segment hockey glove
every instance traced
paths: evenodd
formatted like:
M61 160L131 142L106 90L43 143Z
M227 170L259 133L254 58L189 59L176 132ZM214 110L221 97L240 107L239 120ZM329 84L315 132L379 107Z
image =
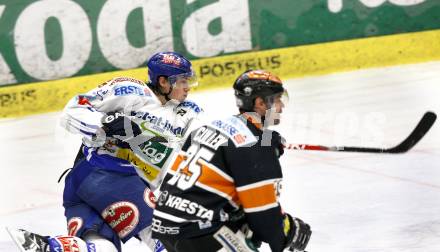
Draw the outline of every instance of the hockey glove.
M284 147L286 143L285 137L284 139L277 131L273 131L272 146L274 146L276 148L277 152L277 156L279 157L283 155L284 153Z
M122 141L124 141L136 136L142 133L142 131L139 126L135 123L128 117L122 113L116 112L108 113L108 114L102 118L103 129L108 137L113 137Z
M284 232L286 239L285 247L291 249L293 252L295 248L300 251L304 251L308 243L312 233L310 226L298 218L294 218L290 215L286 213L283 222Z

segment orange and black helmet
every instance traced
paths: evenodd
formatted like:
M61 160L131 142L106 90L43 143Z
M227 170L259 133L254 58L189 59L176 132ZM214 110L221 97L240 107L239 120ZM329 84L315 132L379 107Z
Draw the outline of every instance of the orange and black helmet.
M241 110L246 111L253 111L254 102L257 97L260 97L265 100L269 97L273 97L274 95L279 94L284 92L282 81L276 76L269 72L264 70L248 70L239 76L234 83L233 88L234 88L237 105Z

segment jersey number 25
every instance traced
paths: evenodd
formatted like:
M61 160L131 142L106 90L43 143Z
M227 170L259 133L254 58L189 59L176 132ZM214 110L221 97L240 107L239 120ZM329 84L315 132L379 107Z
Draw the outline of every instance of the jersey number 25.
M200 176L202 171L202 160L208 163L211 159L214 154L211 150L196 144L192 144L185 153L184 157L178 161L175 162L179 162L177 171L174 175L167 183L171 185L175 185L182 190L186 190L192 187L196 182Z

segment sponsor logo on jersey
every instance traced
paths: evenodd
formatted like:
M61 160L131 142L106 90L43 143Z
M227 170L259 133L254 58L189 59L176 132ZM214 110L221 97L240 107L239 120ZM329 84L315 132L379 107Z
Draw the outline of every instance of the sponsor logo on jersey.
M243 144L246 140L246 135L242 135L233 125L229 124L226 122L219 120L214 120L212 124L217 127L224 132L230 137L232 138L235 143L239 144Z
M174 235L179 234L180 230L180 228L178 227L171 227L162 225L162 221L154 218L152 220L152 231L158 233L165 234L169 234Z
M177 106L179 107L186 107L191 109L197 113L199 113L203 110L195 103L190 101L184 101Z
M107 207L101 214L104 219L117 234L120 238L124 238L134 230L139 221L139 211L137 207L133 203L126 201L122 201L113 204Z
M157 142L151 141L147 141L139 145L139 146L143 154L143 158L145 159L152 164L156 165L160 168L162 168L164 164L170 155L173 149L162 144Z
M114 95L117 96L121 96L133 94L141 96L151 96L150 91L149 92L148 88L142 88L138 86L130 85L123 85L125 86L120 86L114 89Z
M108 94L109 90L105 89L104 90L102 89L97 91L96 92L96 97L100 99L101 100L105 99L104 98L104 96L106 96Z
M156 205L157 200L153 192L148 188L146 188L144 192L144 199L148 206L149 206L154 209Z
M55 247L54 248L55 251L72 252L80 252L80 249L77 241L74 237L66 236L57 236L55 238L61 246L61 248L57 246ZM52 242L51 245L54 245Z
M144 85L146 84L141 81L136 79L125 77L118 77L103 83L98 86L100 88L106 86L110 87L121 82L126 82L124 81L136 83L140 85Z
M227 144L227 140L228 140L225 136L218 131L215 130L207 127L208 126L204 126L200 128L199 128L196 133L193 139L195 141L201 144L203 144L211 148L216 150L220 146L224 144Z
M164 119L163 117L159 117L152 114L148 112L132 112L132 115L142 119L145 121L140 124L141 129L145 131L147 131L154 130L158 132L163 133L167 131L177 136L182 136L185 129L184 127L179 127L172 124L168 119Z
M120 77L113 79L111 83L114 84L115 84L119 82L123 82L125 81L132 82L136 83L140 85L145 85L145 83L139 80L133 78L125 77Z
M227 133L228 136L233 136L238 133L238 131L233 125L229 124L228 123L221 120L214 120L212 123L212 124L220 129L224 132Z
M193 202L189 200L181 198L177 196L169 195L167 201L165 202L165 206L184 212L191 215L194 215L202 219L209 220L207 221L212 221L214 215L214 211L206 208L203 206L195 202Z
M231 117L225 120L215 120L210 123L217 129L228 136L237 147L239 147L252 144L257 142L257 138L252 134L245 124L235 117Z
M67 224L68 228L68 235L72 236L76 236L78 231L80 230L83 224L83 222L82 218L78 217L74 217L69 219Z
M119 118L120 117L124 117L125 115L124 113L120 112L115 112L117 113L106 115L108 116L104 116L101 120L102 120L102 123L110 123Z

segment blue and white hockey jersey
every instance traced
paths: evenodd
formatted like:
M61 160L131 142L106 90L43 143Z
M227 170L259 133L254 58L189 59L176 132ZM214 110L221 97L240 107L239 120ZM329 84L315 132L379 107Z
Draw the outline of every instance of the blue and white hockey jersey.
M189 134L200 123L196 123L202 110L197 104L189 101L179 102L172 100L163 105L149 87L139 80L130 78L115 78L105 83L85 94L74 97L65 107L60 124L70 132L82 135L84 144L83 153L90 162L95 162L98 166L120 171L136 172L154 188L159 185L164 175L170 159L180 148L187 133ZM116 139L106 136L102 128L101 119L109 112L120 112L130 116L133 121L139 125L143 133L130 142L131 149L121 148L115 145ZM150 141L152 136L158 136L167 140L166 142ZM109 156L113 158L105 158Z

